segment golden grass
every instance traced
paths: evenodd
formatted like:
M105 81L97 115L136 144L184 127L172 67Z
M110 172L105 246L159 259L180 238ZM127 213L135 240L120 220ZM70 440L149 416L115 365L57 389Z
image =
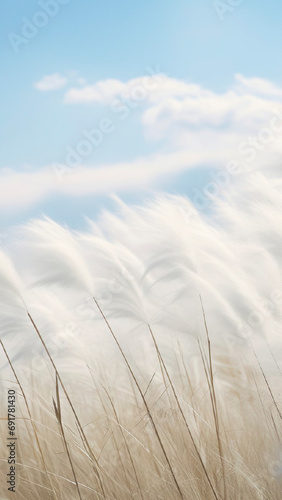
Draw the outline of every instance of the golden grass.
M152 327L147 325L159 364L158 369L134 371L109 322L94 299L112 337L120 352L120 378L112 382L107 370L99 372L93 367L88 367L89 377L83 381L64 381L33 318L28 315L33 327L44 348L50 371L32 384L20 379L2 341L2 353L9 363L11 374L10 381L1 382L7 388L15 388L17 395L17 481L16 494L7 492L6 476L8 467L6 446L7 430L7 419L1 411L1 499L54 500L90 499L143 500L174 500L178 498L198 500L247 500L258 499L281 500L282 478L277 464L281 433L281 406L261 365L238 363L238 359L212 348L206 323L206 339L199 342L199 364L196 372L187 362L181 348L175 354L177 362L172 374L165 362ZM1 398L2 410L6 399Z

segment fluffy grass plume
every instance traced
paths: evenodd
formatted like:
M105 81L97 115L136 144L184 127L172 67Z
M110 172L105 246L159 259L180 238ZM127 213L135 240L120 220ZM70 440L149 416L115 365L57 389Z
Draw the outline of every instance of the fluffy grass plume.
M258 173L235 190L230 189L220 200L209 200L210 209L204 213L182 197L162 196L141 207L128 207L119 202L119 215L104 213L98 223L90 222L88 232L76 233L46 218L15 229L4 241L0 255L1 337L0 353L1 369L1 499L53 500L88 499L126 500L183 499L210 500L280 500L282 491L281 318L282 307L281 266L281 179L267 179ZM16 493L7 490L8 456L7 390L16 390Z

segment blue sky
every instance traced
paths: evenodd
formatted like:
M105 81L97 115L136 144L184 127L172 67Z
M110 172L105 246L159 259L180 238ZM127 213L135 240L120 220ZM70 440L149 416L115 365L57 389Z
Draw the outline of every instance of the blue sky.
M258 116L252 132L263 124L259 119L267 101L278 106L281 97L279 91L282 82L281 65L281 28L282 6L280 1L247 0L228 2L239 5L228 8L220 20L213 1L207 0L189 1L145 0L141 2L123 1L64 0L65 4L51 0L56 15L45 14L45 20L37 14L49 1L11 0L4 3L0 22L2 74L0 90L2 99L1 129L4 138L0 156L0 174L2 189L0 224L4 227L44 213L75 227L82 227L84 215L95 217L100 208L113 206L108 196L116 193L129 202L139 201L157 191L179 192L190 196L195 188L200 189L217 163L227 160L229 146L231 159L231 136L241 123L228 124L230 135L217 158L213 153L190 162L185 166L186 158L174 171L173 164L154 175L138 181L139 169L152 158L161 164L168 155L191 152L191 158L213 141L214 127L219 133L216 106L213 112L213 119L204 115L202 123L191 122L191 105L181 117L179 103L196 98L200 117L202 106L212 106L217 96L221 96L220 105L225 106L230 102L227 92L236 92L236 105L240 110L245 106L244 95L257 95ZM105 167L123 165L120 176L127 177L126 168L135 168L136 178L123 188L121 180L107 184L106 178L98 190L82 188L76 192L74 187L62 189L62 180L57 184L48 180L48 190L43 189L45 171L51 172L54 162L65 163L66 147L75 148L83 138L83 130L96 128L102 118L113 118L112 106L115 99L123 99L125 90L119 92L114 81L122 82L129 91L148 75L148 66L155 72L167 75L163 99L149 95L133 109L123 121L115 114L114 132L105 136L101 145L90 152L79 164L76 175L87 176L85 183L96 182L87 177L90 169L98 169L101 174L109 172ZM108 81L112 81L110 93L85 102L87 87ZM35 28L35 35L18 44L13 37L22 35L26 20L34 25L34 18L43 21L44 26ZM53 75L53 90L42 90L41 81ZM198 140L185 135L189 127L202 129ZM67 99L66 94L72 89L81 89L80 99ZM246 119L242 115L242 130L246 126L246 133L250 133ZM179 82L187 83L187 90L179 90ZM198 85L197 96L189 85ZM219 125L224 128L228 114ZM211 94L207 104L205 90ZM234 117L235 97L231 106ZM29 190L30 183L34 183L31 194ZM255 106L250 104L250 116ZM163 81L159 88L159 96L162 91ZM262 120L269 120L266 112ZM42 176L29 175L38 172ZM40 185L37 193L37 181Z

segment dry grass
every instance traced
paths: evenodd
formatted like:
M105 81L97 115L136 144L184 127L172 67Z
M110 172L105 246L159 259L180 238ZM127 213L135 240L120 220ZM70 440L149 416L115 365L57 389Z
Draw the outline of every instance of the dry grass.
M245 364L228 354L213 350L206 325L207 338L199 342L199 365L196 372L188 364L180 348L176 353L177 367L171 373L163 358L154 330L148 324L148 334L156 351L159 366L148 375L148 369L135 372L101 308L101 314L120 352L120 377L113 382L109 374L109 367L100 373L93 367L88 367L89 377L82 382L64 381L33 318L29 316L32 325L44 348L49 370L31 385L21 380L2 342L2 355L9 362L11 377L2 383L4 388L14 387L17 393L17 493L8 494L6 485L7 461L6 451L7 419L1 415L1 499L12 498L32 500L109 499L123 500L154 499L174 500L178 498L198 500L248 500L257 499L280 500L282 481L278 461L281 431L281 405L267 376L259 365ZM2 409L7 404L2 397Z

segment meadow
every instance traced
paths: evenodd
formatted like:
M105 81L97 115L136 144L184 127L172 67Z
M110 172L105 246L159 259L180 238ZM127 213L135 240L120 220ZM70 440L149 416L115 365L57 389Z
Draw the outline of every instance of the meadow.
M0 360L1 364L1 478L0 495L2 500L12 498L32 500L106 499L111 500L153 499L241 500L255 499L280 500L282 487L281 314L282 310L281 265L281 213L280 184L260 175L211 201L211 211L198 212L187 199L176 196L161 196L139 207L129 207L118 201L118 214L104 213L97 222L88 221L88 231L76 232L45 218L18 227L2 241L0 258L1 330ZM11 428L14 433L10 441L15 440L15 492L8 490L7 475L10 469L7 441ZM8 418L8 395L15 394Z

